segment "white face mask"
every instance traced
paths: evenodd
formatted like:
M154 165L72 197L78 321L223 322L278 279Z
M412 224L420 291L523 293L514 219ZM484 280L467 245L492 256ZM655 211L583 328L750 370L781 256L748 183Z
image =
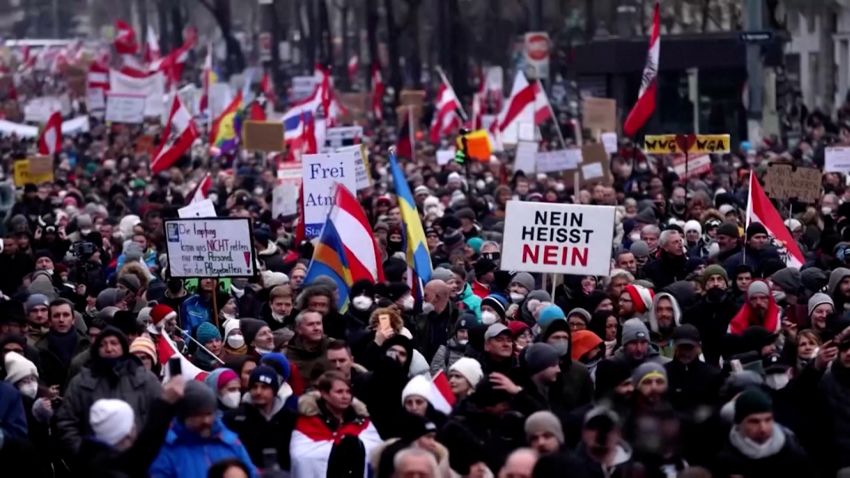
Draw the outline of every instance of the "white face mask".
M232 391L224 394L220 397L221 403L226 407L232 409L238 408L241 400L241 395L239 391Z
M640 233L638 232L636 233L632 233L629 235L629 239L633 242L640 240Z
M464 339L462 340L457 340L457 343L460 345L466 345L468 343L468 339Z
M224 318L226 320L231 320L236 318L236 315L234 314L227 313L222 311L221 314Z
M227 344L230 348L234 349L238 349L244 345L244 337L241 335L230 335L227 339Z
M786 387L790 381L790 378L787 373L774 373L766 375L765 380L766 385L773 390L780 390Z
M368 310L371 306L373 302L372 298L365 296L357 296L352 299L352 304L355 309L362 311Z
M569 353L569 349L570 341L568 340L557 340L554 344L550 344L557 350L560 356L564 356Z
M412 310L415 304L415 301L413 297L408 295L403 298L402 303L403 308L407 311Z
M35 398L37 394L38 390L38 383L33 381L27 383L20 386L19 390L21 394L30 398Z
M487 325L491 325L497 322L499 318L496 314L490 311L482 311L481 316L483 324Z
M422 308L422 312L425 314L430 314L430 313L435 311L435 308L433 304L429 302L424 302Z
M271 313L273 319L278 322L283 322L286 316L281 314L278 314L274 312Z
M825 206L821 208L821 212L823 216L830 215L832 212L832 208L828 206Z
M513 303L518 303L522 302L525 298L526 296L522 294L514 292L510 292L510 298Z

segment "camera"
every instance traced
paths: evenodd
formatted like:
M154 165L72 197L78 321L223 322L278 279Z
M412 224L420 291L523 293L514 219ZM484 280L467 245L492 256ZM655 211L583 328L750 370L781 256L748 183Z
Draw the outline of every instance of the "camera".
M86 241L79 241L72 244L70 250L75 257L79 259L84 259L89 257L94 254L95 250L95 246L93 243Z

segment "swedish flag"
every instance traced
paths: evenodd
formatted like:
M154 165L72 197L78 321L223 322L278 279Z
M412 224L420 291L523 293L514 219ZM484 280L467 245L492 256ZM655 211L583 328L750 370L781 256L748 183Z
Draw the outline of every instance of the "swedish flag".
M399 166L394 152L390 152L389 158L390 166L402 219L403 226L405 231L407 264L423 283L427 283L431 277L432 269L431 260L422 224L412 195L403 172Z

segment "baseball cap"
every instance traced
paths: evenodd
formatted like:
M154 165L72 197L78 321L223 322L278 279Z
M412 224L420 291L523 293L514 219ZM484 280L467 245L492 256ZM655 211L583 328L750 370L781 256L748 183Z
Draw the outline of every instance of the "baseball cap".
M698 329L694 326L690 324L684 324L674 329L672 337L674 345L687 344L698 346L700 345L700 335Z
M484 335L485 340L489 340L498 336L504 333L511 335L511 331L508 327L501 323L496 323L489 326Z

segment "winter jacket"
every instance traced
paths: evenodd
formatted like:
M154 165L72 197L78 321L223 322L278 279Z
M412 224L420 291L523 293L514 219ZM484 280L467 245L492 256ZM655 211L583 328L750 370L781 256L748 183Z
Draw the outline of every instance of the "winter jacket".
M286 400L279 395L275 396L274 403L270 415L266 415L254 405L250 393L246 393L241 406L236 410L226 413L223 420L226 426L238 435L255 466L264 467L263 450L267 448L274 448L277 452L278 465L284 470L290 470L289 443L296 417L296 412L285 407ZM291 388L288 395L291 396Z
M191 431L179 420L174 421L155 460L149 470L150 478L207 478L207 472L211 465L219 461L235 458L243 462L249 469L251 478L259 478L259 474L251 463L251 458L235 433L225 427L221 418L217 417L213 423L211 437L204 438Z
M774 436L771 440L771 446L777 448L777 451L759 453L747 446L742 437L735 427L729 433L729 441L725 447L719 454L714 465L713 476L719 478L734 476L741 476L745 478L775 478L781 476L809 476L808 461L806 454L799 445L793 433L774 422Z
M365 405L355 399L344 414L344 421L340 423L328 413L318 393L312 392L299 397L299 415L296 421L290 444L291 470L290 477L295 478L323 478L327 476L368 476L369 472L368 458L373 449L379 446L382 442L381 438L370 420Z
M450 301L444 310L438 314L436 311L418 316L414 324L406 324L413 334L414 347L419 350L428 362L432 360L440 345L445 344L451 336L451 330L459 317L457 311Z
M79 450L83 437L92 433L89 421L89 412L92 405L96 400L103 398L122 399L134 409L137 431L146 423L153 402L161 395L161 384L154 374L148 371L134 358L125 358L113 370L103 373L95 373L92 368L83 368L80 373L71 380L67 388L62 405L56 413L56 425L58 437L65 451L74 454Z
M674 256L662 250L657 260L655 260L646 264L643 269L644 276L653 283L655 289L658 290L676 281L686 279L687 275L696 268L697 259L690 258L686 255Z
M734 297L731 293L727 292L715 300L705 295L698 301L694 307L683 314L683 323L689 323L693 325L699 330L702 347L706 362L711 365L718 366L720 357L724 354L724 346L726 334L730 321L738 311Z
M468 283L464 283L464 288L457 297L457 301L459 304L458 308L467 311L475 314L476 318L481 319L481 310L480 308L482 299L473 293L471 287Z
M66 366L62 361L59 356L50 348L49 343L48 334L41 337L34 345L38 351L40 364L39 375L41 382L49 386L56 385L60 385L60 390L64 390L66 385L70 377L69 371L74 357L89 349L90 345L88 337L83 333L77 330L77 342L72 355L72 359Z
M668 398L672 406L680 412L694 411L700 405L713 405L712 400L716 399L723 380L720 369L698 360L686 365L675 359L664 365L667 372L668 382Z
M651 342L648 347L647 354L644 359L638 362L635 362L627 358L624 352L624 346L622 346L616 350L612 358L612 359L621 361L627 364L632 370L645 362L653 362L664 365L670 361L671 359L661 356L659 347Z
M463 357L466 349L466 344L462 345L457 343L456 338L452 338L444 345L440 345L435 354L431 362L430 368L430 372L432 376L442 370L443 372L448 373L449 368L458 360Z
M818 386L820 400L816 408L819 412L818 417L819 435L825 435L822 439L826 448L823 453L834 461L831 468L835 469L850 466L850 409L847 405L850 401L850 369L843 367L837 359L822 377Z
M212 304L207 301L204 297L198 294L190 295L180 306L179 311L180 325L188 333L194 336L196 330L203 322L212 322L212 317L211 312Z
M296 335L291 341L287 349L286 357L297 366L306 384L311 382L314 369L319 365L324 362L327 349L330 340L327 336L322 338L322 340L316 348L309 348L300 336Z
M730 278L734 277L735 269L740 265L745 264L750 266L756 275L760 274L762 266L765 262L772 259L781 260L777 249L771 246L767 246L760 250L755 250L745 245L745 250L741 250L728 258L722 264Z
M15 387L5 381L0 383L0 429L4 440L28 440L28 434L27 419L22 404L21 395Z

